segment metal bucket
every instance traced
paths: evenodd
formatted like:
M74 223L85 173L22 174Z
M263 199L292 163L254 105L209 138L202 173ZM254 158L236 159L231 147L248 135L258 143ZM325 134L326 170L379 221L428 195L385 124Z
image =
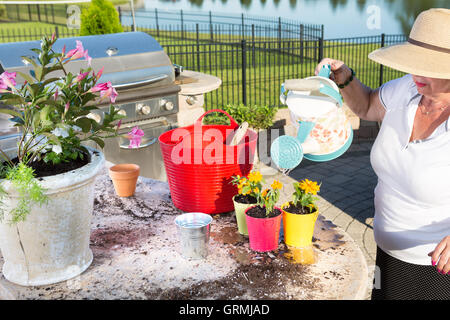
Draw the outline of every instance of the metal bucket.
M184 258L193 259L205 259L208 253L208 245L210 233L210 225L212 221L212 217L207 214L195 212L196 213L187 213L179 216L174 220L177 227L180 243L181 253Z

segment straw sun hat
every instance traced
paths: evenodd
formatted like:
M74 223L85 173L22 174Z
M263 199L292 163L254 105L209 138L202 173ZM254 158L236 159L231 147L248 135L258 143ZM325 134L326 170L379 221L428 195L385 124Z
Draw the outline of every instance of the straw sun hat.
M400 71L415 75L433 78L446 79L450 79L450 9L431 9L421 13L417 18L410 33L408 41L403 43L379 49L369 54L369 58L374 61Z

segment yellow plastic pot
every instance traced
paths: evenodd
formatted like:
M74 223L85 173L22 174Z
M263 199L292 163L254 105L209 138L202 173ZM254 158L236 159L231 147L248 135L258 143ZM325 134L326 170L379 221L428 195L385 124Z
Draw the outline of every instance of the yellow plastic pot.
M287 202L281 207L283 214L284 240L287 245L293 247L306 247L312 245L312 239L314 231L315 223L317 219L319 214L318 210L310 214L303 215L290 213L285 211L284 208L289 206L291 202Z

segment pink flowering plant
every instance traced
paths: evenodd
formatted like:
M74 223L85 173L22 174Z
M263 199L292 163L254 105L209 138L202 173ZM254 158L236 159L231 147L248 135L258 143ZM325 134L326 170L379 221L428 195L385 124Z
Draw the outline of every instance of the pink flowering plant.
M15 221L21 221L29 210L31 203L41 203L44 198L42 191L39 187L30 164L35 161L42 161L50 166L64 162L71 162L88 156L88 150L83 146L83 142L93 141L103 148L105 138L118 136L117 120L123 118L111 103L100 124L91 118L91 113L97 109L96 103L107 101L114 103L118 94L110 83L98 83L104 69L94 71L91 65L91 58L80 41L76 41L76 48L67 52L64 47L62 52L57 53L52 48L56 40L55 36L42 38L40 48L32 49L36 57L21 57L34 68L28 74L17 72L3 72L0 76L0 103L14 107L0 109L0 112L10 115L12 120L21 132L16 156L10 157L0 149L0 155L4 160L0 170L0 177L22 183L22 200L13 216ZM65 66L72 61L83 58L87 65L76 74L67 72ZM19 75L26 81L18 87L16 78ZM133 143L133 147L141 141L137 137Z
M89 115L97 108L96 104L108 98L112 104L116 101L117 93L110 83L98 83L104 69L96 71L90 66L91 58L83 47L81 41L76 41L76 48L67 52L55 53L52 47L56 39L53 35L52 38L43 37L40 49L32 49L38 57L21 57L34 67L30 74L5 72L0 75L0 101L7 105L15 106L14 110L0 109L0 112L11 115L15 125L20 128L22 136L18 146L18 161L27 164L33 161L42 160L56 164L63 162L68 162L86 156L87 151L82 145L83 141L92 140L103 148L105 138L116 136L117 132L116 121L124 116L119 115L117 110L111 105L102 122L98 123ZM66 71L65 65L76 59L86 59L86 68L81 69L77 75ZM26 81L21 87L17 87L15 79L18 74Z

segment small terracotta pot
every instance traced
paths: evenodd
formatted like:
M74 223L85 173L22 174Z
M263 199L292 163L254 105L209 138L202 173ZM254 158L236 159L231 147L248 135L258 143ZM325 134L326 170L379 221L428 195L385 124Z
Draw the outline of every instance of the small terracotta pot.
M121 197L128 197L133 195L135 191L137 180L139 176L140 171L140 167L135 164L119 164L112 166L109 170L109 174L113 182L115 190L117 195Z

